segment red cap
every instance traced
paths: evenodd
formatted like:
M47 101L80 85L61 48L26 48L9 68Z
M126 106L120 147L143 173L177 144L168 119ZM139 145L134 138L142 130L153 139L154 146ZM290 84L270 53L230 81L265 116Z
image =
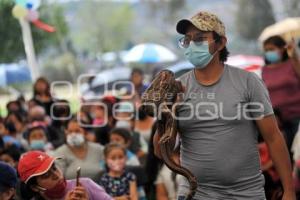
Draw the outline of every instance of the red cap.
M28 182L30 178L41 175L47 172L51 167L54 162L57 158L52 157L43 152L39 151L29 151L21 156L21 157L18 164L18 172L20 176L21 181L25 182L26 183Z

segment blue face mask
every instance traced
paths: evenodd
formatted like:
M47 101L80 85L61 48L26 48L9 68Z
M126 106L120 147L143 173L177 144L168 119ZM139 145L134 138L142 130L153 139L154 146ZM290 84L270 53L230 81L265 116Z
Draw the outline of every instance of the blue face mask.
M208 42L204 42L201 44L197 45L193 42L191 42L189 46L185 51L185 53L184 53L187 60L193 64L196 68L201 69L205 68L211 61L212 60L214 55L212 55L209 51L209 46Z
M45 141L43 140L32 140L30 144L31 149L34 150L44 150L45 146Z
M279 52L275 51L269 51L265 52L265 57L268 62L272 63L276 63L280 61L281 60L281 56L280 56Z

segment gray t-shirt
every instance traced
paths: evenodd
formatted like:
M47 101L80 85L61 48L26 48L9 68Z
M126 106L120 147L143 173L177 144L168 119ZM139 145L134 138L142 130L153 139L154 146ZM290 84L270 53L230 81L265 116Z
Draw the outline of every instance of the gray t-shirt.
M186 88L183 97L183 103L179 106L177 111L179 131L181 138L181 161L182 165L190 170L197 178L198 182L198 186L195 199L207 200L216 199L260 200L265 199L263 186L264 184L264 179L260 169L259 155L257 147L257 142L258 130L255 124L255 119L273 114L273 110L270 101L268 93L261 79L253 73L229 66L225 65L223 73L221 77L215 84L208 86L203 85L196 81L194 69L178 78ZM179 186L179 196L187 194L189 185L185 179Z
M96 182L100 179L100 175L103 170L101 167L101 162L105 161L104 160L104 155L103 153L104 147L96 143L88 142L87 145L87 153L84 159L78 158L71 150L68 146L69 145L65 144L60 147L53 152L53 155L57 157L62 157L63 159L57 161L57 163L62 169L67 180L68 179L75 179L76 177L76 171L79 166L81 167L81 176L90 178Z

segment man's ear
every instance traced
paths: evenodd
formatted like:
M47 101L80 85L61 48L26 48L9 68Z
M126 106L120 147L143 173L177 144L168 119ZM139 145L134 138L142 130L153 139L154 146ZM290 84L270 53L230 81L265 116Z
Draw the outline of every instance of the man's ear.
M226 47L227 42L227 38L226 37L222 37L220 43L220 45L218 51L220 51Z

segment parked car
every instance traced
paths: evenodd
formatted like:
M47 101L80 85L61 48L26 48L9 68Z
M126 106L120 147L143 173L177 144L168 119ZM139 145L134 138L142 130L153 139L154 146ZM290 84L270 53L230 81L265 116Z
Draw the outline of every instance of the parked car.
M100 98L99 97L108 93L119 92L126 92L126 88L131 87L126 81L130 81L131 68L125 67L119 67L103 71L96 75L92 81L88 84L82 84L81 89L82 93L85 98L94 97ZM227 60L226 64L249 71L253 72L261 76L261 70L264 63L263 58L259 56L239 55L231 56ZM156 73L163 69L167 69L173 71L176 78L177 78L189 71L193 69L194 67L190 62L186 61L181 61L172 66L156 68L154 71Z

